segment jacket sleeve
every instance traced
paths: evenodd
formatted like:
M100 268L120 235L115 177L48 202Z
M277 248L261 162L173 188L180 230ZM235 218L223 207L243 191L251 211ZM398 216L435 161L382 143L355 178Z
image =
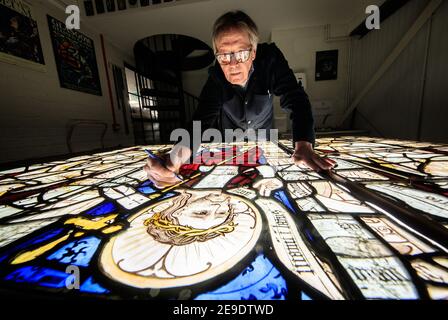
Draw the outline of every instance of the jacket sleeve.
M298 84L293 72L290 68L287 61L282 53L274 43L270 45L272 52L272 74L271 85L272 91L275 95L280 96L280 104L283 110L287 109L291 111L293 142L293 146L296 141L308 141L314 145L315 141L314 122L311 106L308 97L303 88L303 87Z

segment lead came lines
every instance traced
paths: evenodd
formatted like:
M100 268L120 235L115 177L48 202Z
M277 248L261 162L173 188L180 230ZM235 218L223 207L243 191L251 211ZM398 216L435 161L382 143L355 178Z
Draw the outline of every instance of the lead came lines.
M295 226L294 222L290 216L288 211L281 206L278 202L270 199L257 199L255 202L262 208L265 213L268 220L271 235L275 251L280 261L297 276L302 280L316 289L325 295L334 299L344 299L344 298L333 282L315 259L302 239Z
M275 210L272 212L274 215L274 220L276 224L272 229L275 229L281 240L283 240L282 246L285 247L289 257L292 264L295 268L297 272L313 272L310 266L306 260L296 241L292 235L290 231L290 227L286 219L279 210Z

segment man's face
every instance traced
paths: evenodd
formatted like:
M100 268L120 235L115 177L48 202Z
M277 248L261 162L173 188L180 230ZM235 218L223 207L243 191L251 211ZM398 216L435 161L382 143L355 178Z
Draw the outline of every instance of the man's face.
M237 29L233 29L221 34L216 40L216 46L217 54L232 53L238 52L243 50L247 50L251 48L251 44L249 39L249 35L246 31L242 31ZM230 62L228 65L220 64L223 72L227 80L231 83L237 85L245 85L248 79L250 69L255 58L256 52L255 53L256 48L252 48L249 57L247 61L238 63L233 55Z

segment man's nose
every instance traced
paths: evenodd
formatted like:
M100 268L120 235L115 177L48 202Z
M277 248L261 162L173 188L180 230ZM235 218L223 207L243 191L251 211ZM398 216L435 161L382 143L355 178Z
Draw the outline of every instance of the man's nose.
M238 62L235 56L232 54L230 60L230 65L237 65L238 63Z

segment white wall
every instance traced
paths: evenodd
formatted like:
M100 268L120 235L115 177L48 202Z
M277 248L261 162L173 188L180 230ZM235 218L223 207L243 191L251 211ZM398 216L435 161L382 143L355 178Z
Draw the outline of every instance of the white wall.
M64 12L50 5L46 7L34 1L32 6L34 18L38 23L39 33L47 72L40 72L24 67L0 62L0 146L1 150L0 163L30 159L70 153L66 144L67 124L72 119L87 119L104 121L108 123L108 129L105 139L105 147L132 145L134 141L132 126L129 117L130 111L127 112L130 129L129 135L125 135L122 111L118 110L116 100L114 103L117 120L121 127L120 131L112 132L112 114L110 106L106 76L101 47L100 36L92 31L85 23L81 22L81 32L94 40L102 91L102 97L62 88L60 88L59 81L47 21L46 13L61 21L66 21ZM74 140L79 139L79 147L74 143L74 152L83 151L100 147L99 139L100 129L93 127L85 127L83 132L74 131ZM133 55L124 53L109 43L106 38L106 49L109 61L119 66L123 66L123 61L133 64ZM112 89L114 90L112 70L109 67Z
M446 40L448 32L448 1L443 1L430 22L426 22L380 79L365 96L359 104L354 119L354 125L356 129L368 130L374 135L394 138L448 142L448 131L446 127L446 120L448 116L448 96L446 92L448 77L448 65L445 60L448 55L448 44ZM381 24L381 29L370 32L362 39L353 41L353 58L351 86L351 102L357 97L416 20L429 2L428 0L413 0L408 3L397 12Z
M346 98L348 82L348 73L349 41L344 39L337 41L328 41L326 35L324 26L310 26L291 29L279 30L273 30L271 40L280 48L294 73L301 72L306 73L307 83L306 91L309 96L313 109L316 125L316 127L330 127L335 125L341 117L347 102ZM337 80L315 81L316 51L339 50L338 57L338 75ZM276 124L280 131L291 128L289 118L280 108L279 103L279 99L274 99ZM340 37L344 36L348 34L346 25L336 25L332 24L330 28L331 32L331 38ZM329 114L325 124L323 122L324 116Z

